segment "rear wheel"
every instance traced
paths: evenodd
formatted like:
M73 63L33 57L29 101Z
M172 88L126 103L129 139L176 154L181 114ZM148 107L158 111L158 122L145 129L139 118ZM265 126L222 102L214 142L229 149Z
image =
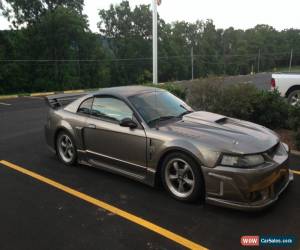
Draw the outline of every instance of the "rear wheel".
M162 181L165 188L173 197L179 200L189 202L193 202L197 200L202 200L204 196L205 191L202 173L199 165L194 162L194 160L188 156L182 153L173 153L168 155L163 162L162 171Z
M288 96L288 103L292 105L293 106L300 105L300 90L295 90L291 92Z
M76 162L77 156L76 147L74 141L69 133L65 131L61 131L58 135L56 140L56 144L57 154L59 158L64 164L69 165L74 165Z

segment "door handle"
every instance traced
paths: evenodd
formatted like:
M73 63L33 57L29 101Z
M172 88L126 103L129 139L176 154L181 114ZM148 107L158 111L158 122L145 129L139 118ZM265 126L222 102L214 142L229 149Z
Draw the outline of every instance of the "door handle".
M95 129L96 129L96 125L92 124L88 124L88 128Z

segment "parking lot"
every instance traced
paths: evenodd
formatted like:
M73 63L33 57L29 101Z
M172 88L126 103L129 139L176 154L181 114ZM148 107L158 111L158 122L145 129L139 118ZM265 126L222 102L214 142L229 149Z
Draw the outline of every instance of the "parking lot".
M262 212L248 213L206 205L181 203L171 198L159 188L152 188L126 178L84 166L70 167L63 166L48 149L44 140L43 129L47 108L42 98L23 97L15 99L0 101L0 195L1 199L0 214L0 246L0 250L17 249L39 250L45 249L184 249L189 247L215 249L241 249L240 239L241 235L294 235L299 240L290 249L299 249L300 221L300 157L291 156L290 168L295 170L294 181L274 206Z

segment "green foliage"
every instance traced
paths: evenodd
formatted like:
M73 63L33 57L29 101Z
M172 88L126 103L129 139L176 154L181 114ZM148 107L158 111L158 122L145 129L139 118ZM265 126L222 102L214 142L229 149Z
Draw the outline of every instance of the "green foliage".
M17 31L4 31L0 32L0 59L8 59L13 61L0 63L0 90L2 94L9 93L35 92L56 90L92 88L108 86L110 81L110 70L108 62L106 61L109 56L105 51L98 36L92 33L88 29L88 22L85 16L81 14L77 7L72 8L67 6L72 6L72 0L66 4L61 0L61 4L50 10L46 10L39 18L37 22ZM29 59L34 61L24 62L15 62L14 59ZM81 60L85 59L94 60L92 64Z
M228 85L224 86L220 83L216 82L212 83L206 83L192 87L191 92L190 104L196 109L209 111L240 119L251 121L273 129L286 127L289 113L288 112L289 108L287 103L281 98L278 92L261 91L257 89L252 85L246 84Z
M183 100L186 100L186 97L187 93L185 88L179 85L175 84L168 84L170 83L166 84L159 85L159 87L166 90L170 92L179 98Z
M7 17L14 27L19 27L24 24L26 24L30 26L38 22L43 16L49 12L55 11L59 7L68 8L73 10L81 14L83 9L84 0L44 0L46 1L38 0L3 0L3 2L0 6L0 10L2 10L3 15Z
M299 105L297 106L290 106L289 109L289 117L288 124L290 128L296 131L296 130L300 130L300 107Z
M287 121L289 117L289 106L286 102L280 95L281 94L277 91L272 92L268 91L259 91L254 98L253 105L253 112L250 120L263 125L270 128L274 129L279 128L287 128Z
M98 24L101 36L108 42L108 48L112 53L114 58L129 58L129 60L127 60L116 62L111 62L112 76L111 81L113 85L124 85L136 83L144 83L149 81L153 77L148 73L152 71L151 66L151 60L131 60L130 58L151 58L152 54L151 46L152 46L151 38L152 30L152 16L151 11L148 5L142 5L131 9L128 1L124 1L114 7L112 4L108 10L100 10L99 13L100 21Z
M168 83L166 84L161 84L157 85L151 84L143 84L150 87L160 88L168 91L182 100L184 100L185 102L187 95L187 89L182 86L177 84Z
M98 87L139 84L150 82L152 78L152 14L150 5L142 5L131 8L129 1L124 1L105 10L99 10L99 21L98 26L100 34L93 34L88 28L88 21L86 16L82 14L84 0L0 0L0 12L7 17L11 25L19 29L7 31L0 31L0 93L7 94L11 93ZM254 71L258 68L257 54L261 51L260 71L288 66L290 49L294 47L294 55L293 64L300 65L300 60L297 50L300 46L300 30L292 29L278 31L267 25L258 25L254 28L243 31L232 28L224 29L217 29L212 20L198 21L193 23L183 22L166 23L159 16L158 39L159 55L159 82L166 82L191 79L191 47L194 52L194 78L210 76L249 74L253 65ZM240 103L243 110L229 111L248 117L252 107ZM270 118L266 117L259 119L266 123L270 123ZM239 89L232 89L232 94L239 93ZM266 95L265 99L272 98Z

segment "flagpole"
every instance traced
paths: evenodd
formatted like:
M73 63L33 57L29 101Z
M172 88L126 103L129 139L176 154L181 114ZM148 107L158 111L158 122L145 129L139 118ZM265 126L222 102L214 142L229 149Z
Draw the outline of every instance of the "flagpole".
M153 84L158 84L158 57L157 52L158 48L157 39L157 0L153 0L153 32L152 36L153 40Z

